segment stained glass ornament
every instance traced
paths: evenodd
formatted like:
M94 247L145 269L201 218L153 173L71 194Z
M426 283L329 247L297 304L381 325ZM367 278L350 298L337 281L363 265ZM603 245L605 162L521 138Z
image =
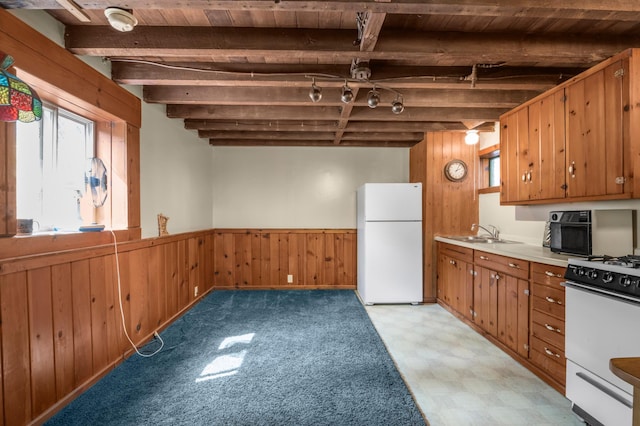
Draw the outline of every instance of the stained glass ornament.
M6 70L13 64L14 60L10 55L0 52L0 121L4 121L11 122L16 120L27 123L40 120L42 116L42 103L36 92L28 85L14 75Z

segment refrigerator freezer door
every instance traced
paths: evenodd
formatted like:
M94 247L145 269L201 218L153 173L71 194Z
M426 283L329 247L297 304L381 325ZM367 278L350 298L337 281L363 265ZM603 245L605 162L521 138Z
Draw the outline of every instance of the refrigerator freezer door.
M371 184L366 184L361 187L363 191L364 209L364 221L418 221L422 220L422 187L420 183L373 183Z
M358 249L363 251L358 257L358 290L361 298L365 304L384 303L422 303L423 287L422 272L422 222L367 222L364 231L364 246Z

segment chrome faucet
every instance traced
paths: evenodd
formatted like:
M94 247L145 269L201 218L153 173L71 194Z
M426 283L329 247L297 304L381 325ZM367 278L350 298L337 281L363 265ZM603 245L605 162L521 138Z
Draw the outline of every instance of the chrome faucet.
M481 229L488 233L493 239L499 239L499 231L495 226L491 225L487 225L491 230L484 226L477 224L473 223L475 224L472 224L471 229L473 231L477 229Z

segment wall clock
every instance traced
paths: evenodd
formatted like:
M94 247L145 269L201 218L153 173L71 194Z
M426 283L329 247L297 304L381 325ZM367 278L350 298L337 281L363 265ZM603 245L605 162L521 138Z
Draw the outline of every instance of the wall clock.
M455 159L450 161L445 165L444 169L445 177L449 180L454 182L458 182L463 180L467 177L468 170L467 166L465 162L459 159Z

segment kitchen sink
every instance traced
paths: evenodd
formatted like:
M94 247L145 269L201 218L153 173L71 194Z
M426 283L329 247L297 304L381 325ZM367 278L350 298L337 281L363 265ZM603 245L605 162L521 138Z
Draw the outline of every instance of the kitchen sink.
M444 238L471 243L501 244L516 244L520 242L516 241L508 240L497 238L497 239L487 235L482 235L478 236L447 236Z

